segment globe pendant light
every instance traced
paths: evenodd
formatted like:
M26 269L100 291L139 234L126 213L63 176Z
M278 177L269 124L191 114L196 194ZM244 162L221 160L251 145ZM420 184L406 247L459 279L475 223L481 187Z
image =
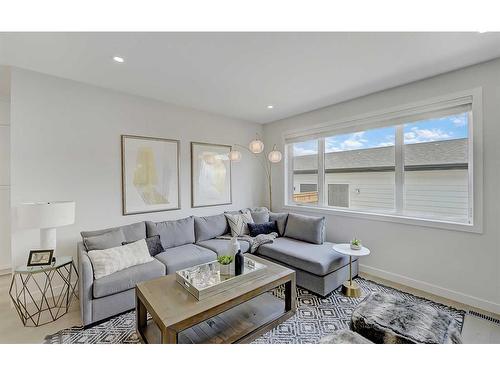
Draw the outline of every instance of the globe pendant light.
M264 149L264 143L259 139L257 138L252 141L251 141L249 145L249 149L252 153L257 154L262 153Z
M242 157L242 153L236 150L232 150L228 155L229 160L234 162L238 162L241 161Z
M268 154L268 160L272 163L279 163L282 159L282 153L278 150L276 148L276 144L275 144L272 151Z

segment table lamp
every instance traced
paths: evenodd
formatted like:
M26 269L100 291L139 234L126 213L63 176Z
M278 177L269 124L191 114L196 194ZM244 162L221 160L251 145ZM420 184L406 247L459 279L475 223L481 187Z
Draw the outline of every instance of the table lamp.
M75 202L71 201L56 201L52 202L22 203L17 208L17 220L19 228L29 229L40 228L40 249L56 249L56 227L70 225L75 222Z

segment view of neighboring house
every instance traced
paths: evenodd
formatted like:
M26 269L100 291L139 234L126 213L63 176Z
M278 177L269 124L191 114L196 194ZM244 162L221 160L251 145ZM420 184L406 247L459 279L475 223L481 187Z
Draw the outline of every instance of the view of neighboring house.
M402 210L396 210L396 150L393 139L390 146L372 147L364 141L354 145L354 149L331 151L326 151L324 155L324 187L322 191L324 206L370 212L395 212L405 215L412 215L424 217L435 217L446 221L469 222L469 199L468 138L453 139L434 141L421 140L417 143L404 142L402 149L403 178L404 184ZM314 204L318 202L318 148L309 148L304 156L299 154L304 152L299 143L293 148L298 151L292 158L293 168L293 200L298 204Z

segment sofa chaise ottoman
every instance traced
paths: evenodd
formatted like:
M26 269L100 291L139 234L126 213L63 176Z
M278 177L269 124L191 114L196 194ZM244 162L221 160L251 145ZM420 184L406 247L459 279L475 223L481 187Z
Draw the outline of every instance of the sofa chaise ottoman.
M277 238L271 243L261 245L257 251L257 255L295 270L296 274L297 285L324 297L340 286L349 278L349 258L332 250L334 243L325 241L326 222L324 217L315 217L289 213L282 236ZM358 260L354 259L352 266L352 275L356 276L358 272Z
M375 343L391 343L396 344L411 343L434 344L457 344L462 343L461 333L458 325L451 315L420 302L405 300L396 296L378 292L374 292L367 296L356 308L353 312L351 320L352 329L359 334Z

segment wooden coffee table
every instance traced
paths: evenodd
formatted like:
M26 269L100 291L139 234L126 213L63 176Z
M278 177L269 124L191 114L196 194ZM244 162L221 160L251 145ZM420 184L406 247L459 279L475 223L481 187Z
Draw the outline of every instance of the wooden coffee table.
M199 301L177 282L174 274L137 284L136 289L136 326L139 337L143 343L248 343L294 315L296 308L296 277L294 271L253 255L244 255L267 266L266 272L252 280L239 284L228 290ZM266 292L284 284L284 300ZM148 312L152 319L147 319Z

